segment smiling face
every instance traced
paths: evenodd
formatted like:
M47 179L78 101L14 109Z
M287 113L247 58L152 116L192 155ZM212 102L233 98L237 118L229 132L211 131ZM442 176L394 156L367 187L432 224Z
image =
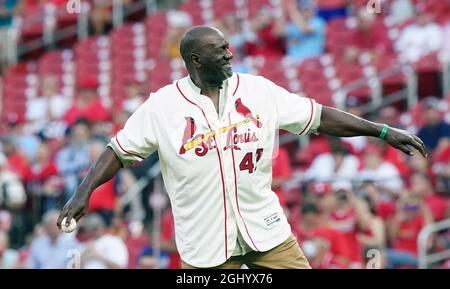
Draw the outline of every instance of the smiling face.
M232 76L233 72L232 71L231 62L233 55L229 49L229 43L226 41L222 32L215 28L203 26L195 28L187 32L187 33L182 41L181 51L187 67L191 74L193 69L199 75L201 79L211 84L221 85L223 81Z
M232 71L231 60L233 56L229 49L229 43L224 38L223 33L212 33L205 37L204 40L201 51L198 52L198 71L201 77L208 82L221 84L225 80L232 76L233 72Z

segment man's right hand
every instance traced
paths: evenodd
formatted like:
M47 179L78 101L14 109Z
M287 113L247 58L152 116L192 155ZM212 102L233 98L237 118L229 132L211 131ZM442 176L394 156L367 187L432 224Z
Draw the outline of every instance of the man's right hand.
M89 198L84 197L79 194L75 193L71 198L65 205L62 210L58 218L57 223L58 228L61 229L61 224L62 220L66 217L66 226L69 226L71 219L74 218L77 222L86 214L89 202Z
M68 226L72 218L73 218L77 221L86 214L89 202L89 199L92 192L101 185L108 181L114 176L115 176L122 166L121 162L113 150L107 147L97 160L90 168L86 177L78 187L75 193L63 208L57 221L58 228L61 228L61 223L65 216L66 218L66 225Z

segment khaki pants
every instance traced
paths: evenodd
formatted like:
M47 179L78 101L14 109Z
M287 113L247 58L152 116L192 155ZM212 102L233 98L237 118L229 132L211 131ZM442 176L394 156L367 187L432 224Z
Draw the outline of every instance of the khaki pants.
M251 269L309 269L311 268L296 239L292 234L287 240L269 251L263 252L259 252L253 251L242 256L233 256L224 263L218 266L211 268L216 269L240 269L244 264ZM185 269L198 269L190 265L182 261L182 268Z

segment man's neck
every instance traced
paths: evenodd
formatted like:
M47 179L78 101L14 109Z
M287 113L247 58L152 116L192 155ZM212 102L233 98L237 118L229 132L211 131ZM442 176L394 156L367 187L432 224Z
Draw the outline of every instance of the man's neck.
M211 83L202 79L196 75L190 75L191 79L194 84L201 90L201 94L214 98L218 97L220 90L222 87L222 83L218 84L219 83Z

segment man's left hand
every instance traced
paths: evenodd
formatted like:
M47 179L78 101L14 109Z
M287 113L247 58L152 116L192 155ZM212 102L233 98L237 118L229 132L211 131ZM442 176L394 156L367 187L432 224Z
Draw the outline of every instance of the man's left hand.
M423 142L420 138L413 134L407 131L391 127L389 127L385 140L387 143L395 148L400 150L409 155L412 156L413 154L411 147L413 147L419 151L424 158L427 158L427 153L426 148Z

